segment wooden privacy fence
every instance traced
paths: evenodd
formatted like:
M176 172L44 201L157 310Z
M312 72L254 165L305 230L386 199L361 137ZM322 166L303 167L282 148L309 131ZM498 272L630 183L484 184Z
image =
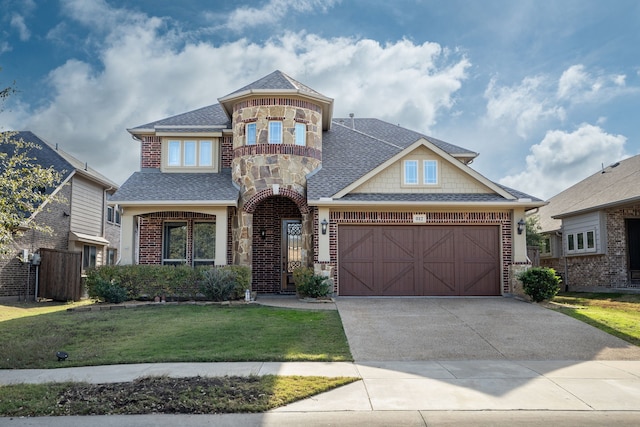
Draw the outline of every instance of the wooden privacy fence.
M61 301L77 301L81 299L83 293L82 288L81 267L82 269L82 256L81 252L75 252L40 248L41 261L39 275L39 297Z

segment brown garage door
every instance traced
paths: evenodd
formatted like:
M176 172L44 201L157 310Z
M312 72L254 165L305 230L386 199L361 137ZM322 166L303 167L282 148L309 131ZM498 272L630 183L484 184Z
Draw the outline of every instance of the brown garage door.
M341 225L339 229L339 279L340 295L363 296L382 296L427 295L436 296L455 295L459 296L500 295L499 226L367 226Z

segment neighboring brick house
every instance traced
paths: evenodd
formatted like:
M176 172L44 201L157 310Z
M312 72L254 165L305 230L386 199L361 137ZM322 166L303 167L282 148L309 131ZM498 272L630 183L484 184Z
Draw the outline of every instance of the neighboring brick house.
M21 262L19 258L25 249L31 254L38 253L42 248L82 252L83 268L117 261L120 235L120 214L107 205L106 199L118 189L117 185L84 163L58 148L57 144L52 146L31 132L26 131L17 133L13 138L37 144L42 149L29 149L28 156L34 158L32 162L46 168L52 167L62 175L62 181L57 187L44 189L48 194L61 196L59 201L46 201L36 213L26 220L22 236L16 240L11 254L5 258L0 258L0 297L33 297L35 290L35 268L28 263ZM41 233L29 228L30 221L53 228L53 234ZM0 144L0 150L13 150L13 145Z
M640 289L640 154L609 166L551 198L548 205L540 208L538 214L543 236L540 257L540 265L554 268L563 278L565 287L574 291L604 290L625 288L630 289Z
M541 206L543 201L492 182L469 167L477 153L377 119L332 118L334 100L277 71L220 99L219 103L127 130L141 143L141 168L124 183L111 200L122 210L122 263L212 265L238 264L252 267L252 290L267 293L295 291L290 273L297 267L307 265L333 278L338 295L502 295L512 292L513 273L527 265L525 235L517 230L527 210Z

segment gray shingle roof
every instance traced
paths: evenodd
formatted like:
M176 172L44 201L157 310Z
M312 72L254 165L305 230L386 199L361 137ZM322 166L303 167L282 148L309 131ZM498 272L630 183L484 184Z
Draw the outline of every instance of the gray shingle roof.
M308 199L313 200L332 196L423 137L449 154L474 156L478 154L471 151L378 119L362 118L353 119L353 128L352 119L334 119L332 129L323 133L323 160L322 169L308 178Z
M542 231L552 231L560 229L561 220L552 218L554 216L597 210L608 206L625 204L640 201L640 154L636 156L617 162L598 172L581 181L549 199L549 205L540 208L538 214Z
M193 201L238 200L238 190L233 186L230 168L217 173L163 173L158 170L135 172L119 189L110 200L115 203L126 201L130 202L151 201Z
M214 127L217 131L221 125L226 128L230 128L231 124L230 120L227 116L222 108L219 104L215 104L170 117L138 126L128 130L134 134L138 130L149 129L153 129L158 127L169 126L177 127L181 126L186 127L193 126L206 127L210 127L210 129L197 129L200 131L209 131ZM191 132L196 131L193 129L183 129Z
M28 149L28 156L34 159L33 162L45 168L52 167L58 172L62 174L62 180L68 178L72 173L76 171L98 182L107 187L117 188L118 185L85 163L59 148L57 149L51 144L41 138L30 131L21 131L16 133L12 138L16 140L21 139L27 142L31 142L41 147L41 149ZM14 146L6 144L0 144L0 152L5 152L12 151ZM49 188L46 192L50 193L56 188Z
M323 96L323 95L311 88L297 81L279 70L276 70L270 74L233 92L221 98L223 99L246 91L255 90L297 90L311 94Z

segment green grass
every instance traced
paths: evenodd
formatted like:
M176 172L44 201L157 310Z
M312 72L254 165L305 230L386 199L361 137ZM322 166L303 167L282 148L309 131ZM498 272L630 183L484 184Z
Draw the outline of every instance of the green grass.
M576 292L557 295L552 302L561 304L556 310L582 321L640 347L640 294L596 293L581 293Z
M352 360L345 334L337 311L298 310L250 305L227 306L211 305L160 305L131 309L78 312L59 311L40 314L27 314L28 310L20 312L20 317L0 322L0 342L12 344L0 346L0 369L46 368L134 363L179 362L265 361L341 361ZM66 362L58 362L54 355L60 349L70 354ZM0 313L6 307L0 305Z
M260 377L225 377L205 378L201 377L183 378L152 377L144 378L128 383L97 384L77 383L23 384L0 387L0 416L15 417L44 416L136 414L161 413L204 414L250 412L263 412L356 381L358 378L343 378L284 376L269 375Z

